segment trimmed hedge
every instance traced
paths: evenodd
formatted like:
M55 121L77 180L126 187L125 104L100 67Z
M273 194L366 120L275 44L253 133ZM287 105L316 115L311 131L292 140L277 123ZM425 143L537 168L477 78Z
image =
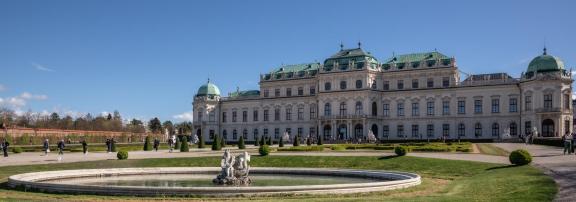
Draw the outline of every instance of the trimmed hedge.
M118 160L124 160L128 159L128 152L124 150L122 150L118 152L117 155Z
M344 146L339 145L335 145L331 147L332 150L337 151L345 151L347 148Z
M146 136L144 144L144 146L143 150L146 151L150 151L152 150L152 146L150 136Z
M278 148L278 151L323 151L324 149L324 147L322 146L293 146L295 147L283 148Z
M239 142L238 144L238 148L241 149L245 149L245 147L246 149L244 140L243 136L240 136Z
M180 147L180 152L189 152L189 146L187 138L187 136L185 136L182 138L183 140Z
M510 153L509 158L509 160L512 164L517 165L525 165L531 163L532 159L532 158L529 152L523 149L519 149Z
M395 147L394 151L397 156L404 156L408 153L408 149L406 147L402 146L398 146L396 147Z
M20 147L12 147L12 152L15 153L22 153L23 151L24 150Z
M266 156L269 155L270 151L270 149L268 145L262 145L258 148L260 149L258 150L260 155L262 156Z

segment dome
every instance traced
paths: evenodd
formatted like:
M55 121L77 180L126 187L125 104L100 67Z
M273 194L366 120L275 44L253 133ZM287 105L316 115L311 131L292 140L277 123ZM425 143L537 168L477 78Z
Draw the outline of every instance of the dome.
M220 92L219 88L208 80L208 82L200 87L197 92L196 96L220 96Z
M560 58L554 56L548 55L547 56L546 49L545 47L544 49L544 53L541 55L536 57L530 62L528 67L527 72L538 72L557 71L562 70L564 69L564 65Z

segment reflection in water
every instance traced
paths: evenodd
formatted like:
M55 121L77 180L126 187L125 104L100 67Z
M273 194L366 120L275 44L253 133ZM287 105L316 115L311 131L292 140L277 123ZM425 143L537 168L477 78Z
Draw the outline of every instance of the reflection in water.
M213 175L203 174L152 174L150 175L131 175L121 176L99 177L86 177L80 178L60 179L46 182L61 184L84 185L115 186L157 187L204 187L223 186L212 184ZM252 174L251 177L254 182L249 186L283 186L306 185L317 185L340 184L374 182L376 181L372 179L332 176L302 175L297 175L277 174L273 175L261 174Z

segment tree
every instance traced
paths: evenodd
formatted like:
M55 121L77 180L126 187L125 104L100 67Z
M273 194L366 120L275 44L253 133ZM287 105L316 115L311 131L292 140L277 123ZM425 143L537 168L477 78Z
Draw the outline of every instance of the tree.
M204 140L203 135L199 134L201 135L198 135L198 148L205 148L205 144Z
M187 136L184 136L183 139L183 141L180 148L180 152L189 152L189 147L188 143Z
M150 151L152 150L151 139L150 141L150 136L146 136L143 150L146 151Z
M226 141L223 137L219 137L220 143L220 148L222 148L226 147ZM218 136L217 134L216 136Z
M168 120L168 121L163 122L163 124L162 125L165 130L170 134L174 134L174 126L172 122Z
M151 132L157 134L161 132L162 130L162 126L160 120L156 117L152 119L149 122L148 126Z
M265 138L263 135L260 140L260 145L265 145L266 144L265 139Z
M323 145L323 137L319 135L317 137L318 142L317 140L317 145Z
M273 141L272 137L269 137L268 140L268 145L272 146L273 145Z
M238 148L241 149L245 149L245 147L246 149L244 140L243 136L240 136L239 142L238 144Z
M297 134L294 138L293 146L299 146L300 145L299 141L299 137Z
M212 147L211 149L215 151L217 150L221 150L220 145L220 141L218 136L214 136L214 138L212 142Z
M280 138L279 143L279 147L284 147L284 144L283 139L285 138Z
M306 141L307 146L311 146L312 142L311 143L311 139L309 135Z
M254 146L259 146L260 144L259 145L259 140L257 139L260 139L256 137L254 142Z
M176 149L181 148L181 142L180 137L177 137L176 140L174 149L175 148ZM183 136L182 138L184 138Z

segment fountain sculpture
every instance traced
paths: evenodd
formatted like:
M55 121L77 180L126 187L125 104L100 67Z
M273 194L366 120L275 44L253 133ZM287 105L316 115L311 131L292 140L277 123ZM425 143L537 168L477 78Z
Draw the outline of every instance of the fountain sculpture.
M213 183L221 185L247 185L251 184L252 180L248 176L250 167L248 163L250 162L250 155L245 151L238 156L233 156L227 148L224 153L221 162L221 171L219 175L214 179L213 178Z

